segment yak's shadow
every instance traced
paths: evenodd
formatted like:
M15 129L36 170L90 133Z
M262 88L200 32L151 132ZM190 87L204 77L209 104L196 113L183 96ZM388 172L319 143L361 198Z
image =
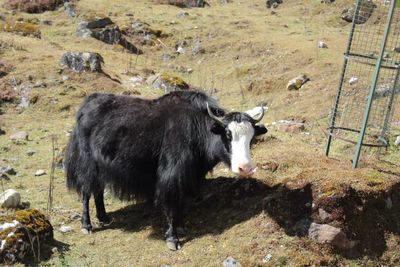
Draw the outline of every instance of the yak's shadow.
M232 178L219 177L219 178L206 180L199 198L195 199L188 199L185 203L184 217L188 230L184 242L199 237L210 234L217 235L263 212L267 213L289 236L307 236L311 222L315 220L315 214L312 210L313 196L311 185L307 184L294 188L289 188L283 185L279 185L271 187L259 180L252 178ZM347 258L359 258L365 256L372 258L381 257L386 250L385 232L400 233L400 223L395 219L400 217L400 210L397 205L400 201L400 194L392 194L393 208L389 211L380 203L376 203L365 210L360 212L357 207L362 206L362 198L350 195L346 202L338 203L343 209L346 224L344 229L350 239L360 241L352 250L336 250L335 252ZM138 231L151 226L153 230L152 238L163 239L166 228L166 220L160 209L155 208L152 203L137 203L109 213L114 222L109 226L97 230L113 228L123 229L127 231ZM400 187L392 189L400 193Z
M38 266L42 266L43 262L48 260L53 257L57 256L61 262L65 261L64 256L64 254L70 250L70 245L68 244L54 239L54 240L50 241L52 242L41 244L40 252L39 252L35 249L35 253L31 253L31 255L25 259L22 263L26 266L34 267ZM59 253L55 254L54 255L54 251L55 247Z
M298 221L305 218L309 218L311 214L311 187L308 185L299 189L289 189L284 186L280 186L270 187L259 180L252 178L241 179L219 177L215 179L207 179L203 187L201 195L197 198L189 199L185 201L186 206L184 212L184 218L187 223L188 229L186 240L188 240L208 234L219 234L239 223L246 221L265 210L284 229L286 233L292 235L297 233L293 228ZM110 226L101 229L117 228L129 231L137 231L152 225L153 231L152 238L163 238L166 226L166 221L160 209L154 208L153 204L149 202L130 205L108 214L113 218L113 222Z

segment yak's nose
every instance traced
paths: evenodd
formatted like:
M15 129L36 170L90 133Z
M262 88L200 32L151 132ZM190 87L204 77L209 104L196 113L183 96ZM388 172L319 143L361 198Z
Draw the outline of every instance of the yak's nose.
M239 175L242 176L248 176L252 174L253 173L253 169L251 164L241 164L241 166L240 164L238 168L239 172Z

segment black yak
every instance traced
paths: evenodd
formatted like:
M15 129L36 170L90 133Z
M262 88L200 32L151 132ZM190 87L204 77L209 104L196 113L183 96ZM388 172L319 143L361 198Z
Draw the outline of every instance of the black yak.
M66 150L64 165L69 189L74 189L81 195L83 207L82 228L90 232L92 227L89 215L89 199L93 193L95 201L97 216L100 222L106 223L110 222L105 210L103 196L104 190L107 185L115 195L123 200L142 199L152 200L163 209L169 226L166 235L166 241L169 248L175 250L180 248L177 229L183 226L182 209L184 196L195 193L208 173L216 164L223 162L229 166L233 172L243 176L248 176L253 172L250 151L250 144L254 136L266 133L267 129L262 125L257 125L264 115L264 109L253 117L246 113L235 112L227 113L220 107L214 99L201 92L191 91L177 91L152 100L120 95L95 93L87 97L77 113L77 121Z

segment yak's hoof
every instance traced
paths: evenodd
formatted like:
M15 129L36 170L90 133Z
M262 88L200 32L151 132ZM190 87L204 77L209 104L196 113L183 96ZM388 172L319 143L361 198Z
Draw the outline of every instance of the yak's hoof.
M90 235L92 232L92 231L85 228L83 228L82 227L81 232L86 235Z
M90 226L86 226L88 227L83 227L81 228L81 232L86 235L88 235L92 233L92 227Z
M172 239L167 239L166 241L167 247L171 250L175 251L181 249L181 244L180 246L179 240L171 238Z

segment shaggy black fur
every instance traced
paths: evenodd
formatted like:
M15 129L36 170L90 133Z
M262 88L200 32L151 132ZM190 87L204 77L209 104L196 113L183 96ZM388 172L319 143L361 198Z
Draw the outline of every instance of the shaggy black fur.
M90 231L92 227L90 221L88 204L90 196L94 195L98 220L105 223L110 222L104 207L103 193L106 185L110 186L114 194L121 199L127 200L138 199L151 199L163 208L170 227L166 233L167 241L178 247L177 227L183 225L181 214L184 196L195 194L208 172L221 161L230 166L230 133L226 126L231 121L250 121L254 126L256 135L267 132L264 126L255 125L251 117L244 113L226 113L218 105L215 100L200 92L188 91L179 91L165 95L157 99L150 100L120 95L94 93L86 98L77 115L77 124L71 136L65 157L65 168L68 188L76 190L82 197L83 208L82 227ZM217 122L208 115L207 103L214 114L224 117L224 124Z

